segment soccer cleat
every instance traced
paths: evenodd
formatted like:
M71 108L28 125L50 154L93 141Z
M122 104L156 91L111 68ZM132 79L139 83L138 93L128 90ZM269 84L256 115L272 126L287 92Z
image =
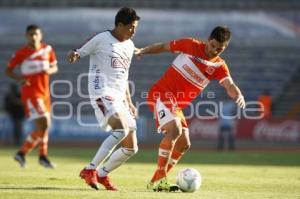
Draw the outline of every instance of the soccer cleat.
M26 162L24 154L20 152L17 152L15 156L14 155L14 160L16 160L20 165L20 167L25 168L26 166Z
M118 191L118 190L111 182L108 176L100 177L97 175L97 181L101 184L107 189L105 190Z
M157 192L165 191L166 192L174 192L179 190L179 187L178 186L174 184L170 184L167 179L167 177L165 177L161 179L158 183L158 184L153 187L153 190Z
M155 191L154 188L154 183L150 182L149 182L146 187L148 190L152 190Z
M169 188L169 192L174 192L180 190L179 186L175 184L171 184Z
M165 171L161 169L157 169L154 174L150 182L152 182L153 185L155 181L156 182L159 182L159 180L165 177L166 177L166 172Z
M97 173L95 169L85 169L84 167L83 171L82 169L79 176L83 179L84 179L86 183L94 189L98 190L99 189L97 183Z
M49 168L54 169L56 167L55 164L52 163L47 157L48 156L40 156L39 159L39 163L40 165L46 167L44 168Z

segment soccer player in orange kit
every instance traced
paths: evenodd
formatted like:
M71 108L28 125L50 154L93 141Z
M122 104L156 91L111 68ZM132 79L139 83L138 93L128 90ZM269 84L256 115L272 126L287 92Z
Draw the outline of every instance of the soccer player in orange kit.
M26 167L26 162L25 157L35 146L39 145L39 163L46 168L54 168L54 164L48 159L48 134L51 122L50 119L50 113L51 107L49 85L49 76L57 72L58 70L56 56L54 51L51 46L42 42L42 29L38 26L33 24L26 27L26 34L27 44L16 51L10 60L6 69L6 75L15 80L22 85L21 96L25 111L28 118L33 120L35 124L35 128L32 133L28 136L18 152L16 154L14 158L20 165L22 167ZM16 67L20 67L20 75L14 71Z
M155 54L165 52L180 53L175 59L165 73L149 90L147 101L150 108L154 113L157 123L158 131L164 133L164 137L160 143L158 157L157 168L147 188L156 191L170 191L178 189L167 181L167 174L175 165L184 154L190 147L190 143L188 127L182 110L198 96L208 84L212 80L218 80L220 84L224 87L228 94L237 104L241 108L245 108L245 100L240 90L235 84L232 79L228 68L225 62L219 55L225 50L229 43L231 36L230 30L226 27L219 26L214 28L206 42L191 38L186 38L175 40L165 43L156 43L140 49L136 49L135 54L140 57L146 54Z

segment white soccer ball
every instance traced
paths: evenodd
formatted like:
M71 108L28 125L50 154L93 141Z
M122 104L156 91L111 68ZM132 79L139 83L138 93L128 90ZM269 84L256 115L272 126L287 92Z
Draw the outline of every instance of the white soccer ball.
M202 180L201 177L200 173L195 169L191 168L186 168L184 169L179 171L177 175L176 182L179 187L181 191L186 192L194 192L200 188Z

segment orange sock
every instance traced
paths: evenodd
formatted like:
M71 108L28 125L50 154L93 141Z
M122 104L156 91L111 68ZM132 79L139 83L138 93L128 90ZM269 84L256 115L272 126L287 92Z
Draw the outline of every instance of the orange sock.
M184 153L176 151L177 150L173 150L171 155L171 159L170 157L167 170L167 173L176 165L179 160L183 155Z
M39 147L39 155L42 156L47 156L48 154L48 132L41 132L40 135L41 141Z
M22 154L23 153L25 156L28 153L39 143L40 139L39 135L39 131L34 131L29 135L27 136L26 140L22 146L20 150Z
M166 177L167 166L170 158L170 153L174 145L172 141L173 140L166 139L164 138L161 142L159 148L159 152L157 164L157 169L154 174L151 180L152 183L164 177Z

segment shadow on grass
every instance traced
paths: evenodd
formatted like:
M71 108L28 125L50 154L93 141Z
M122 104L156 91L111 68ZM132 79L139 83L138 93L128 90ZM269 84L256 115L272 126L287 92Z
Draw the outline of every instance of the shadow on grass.
M210 151L208 152L188 151L179 163L186 164L200 164L204 165L208 164L221 165L241 165L274 166L300 166L300 157L299 153L284 153L262 152L226 152ZM147 163L151 162L152 163L156 163L157 157L157 151L143 151L139 153L130 160L130 162Z
M0 187L0 190L52 190L69 191L89 191L88 189L78 188L69 188L53 187Z
M92 189L74 188L70 188L52 187L0 187L0 191L3 190L13 190L28 191L32 191L30 190L37 191L39 190L44 191L85 191L90 192L91 190ZM152 190L142 189L137 189L139 190L134 190L131 192L140 193L157 193ZM180 191L176 191L172 192L168 192L168 193L168 194L172 193L174 194L183 193ZM100 190L95 191L97 192L102 191L106 192L108 191L104 189L100 189ZM162 193L167 193L167 192L161 192Z
M243 151L229 152L207 151L188 151L184 157L180 161L181 163L192 164L198 164L233 165L246 165L269 166L300 166L300 157L299 153L271 152L255 152ZM97 151L97 149L65 149L60 151L56 150L52 154L62 158L68 158L79 159L83 161L89 162ZM131 163L142 163L149 164L147 163L155 164L157 160L157 150L141 150L128 161Z
M269 166L300 166L300 153L295 152L291 153L283 152L274 152L240 151L229 152L209 151L197 151L189 150L179 163L186 164L200 164L207 165L205 164L226 165L246 165ZM60 159L72 161L76 162L81 161L89 163L99 148L53 148L53 146L50 150L50 157L54 159ZM139 150L139 152L129 160L129 163L136 163L155 164L157 160L157 150ZM14 154L11 149L6 149L1 151L8 155L8 153ZM30 155L36 155L36 151Z

